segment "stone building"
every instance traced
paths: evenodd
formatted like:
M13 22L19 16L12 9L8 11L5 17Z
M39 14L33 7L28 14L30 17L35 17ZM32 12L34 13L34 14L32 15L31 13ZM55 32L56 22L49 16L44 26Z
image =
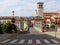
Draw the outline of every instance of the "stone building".
M44 21L49 24L51 22L50 18L51 20L51 17L55 18L52 20L56 23L54 24L60 24L60 12L59 14L60 11L48 12L44 12L44 9L43 4L45 3L41 2L38 2L37 5L36 16L33 18L32 19L34 22L34 26L35 28L39 28L41 32L43 25L43 23ZM49 21L50 21L50 22L49 23Z
M44 12L44 9L43 4L45 3L41 2L38 2L37 5L36 15L30 20L29 19L28 17L24 17L14 16L15 20L15 24L16 24L19 30L20 30L21 26L20 28L21 22L21 21L26 21L29 26L30 22L29 24L30 21L34 24L34 27L40 28L41 31L42 29L42 25L43 21L45 21L50 20L51 16L54 17L55 20L54 20L56 24L60 24L60 9L59 11L49 12ZM5 22L10 21L11 21L12 16L0 16L0 20L3 24L4 20ZM26 19L27 20L25 20L25 19Z
M34 28L39 28L41 32L42 29L42 25L43 19L43 9L44 11L43 6L44 3L42 2L38 2L37 5L36 16L31 20L34 20Z

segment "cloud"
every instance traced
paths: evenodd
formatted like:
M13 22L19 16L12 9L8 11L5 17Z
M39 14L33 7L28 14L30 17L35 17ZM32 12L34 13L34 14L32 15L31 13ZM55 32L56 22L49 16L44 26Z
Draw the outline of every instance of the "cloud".
M36 6L35 5L37 4L33 4L32 1L24 0L11 0L13 1L9 0L3 0L5 1L1 1L0 6L1 4L0 8L1 12L0 10L0 15L4 15L2 16L6 15L4 16L8 15L12 15L11 12L13 9L15 11L15 15L22 15L21 14L21 12L23 16L27 13L29 13L31 16L32 12L32 10L33 12ZM31 10L31 14L30 12ZM18 13L19 14L17 14L17 13ZM25 14L24 15L24 13L25 13Z
M60 7L59 5L60 3L57 2L59 1L53 0L49 0L49 1L45 3L44 7L45 11L55 11L59 9Z
M3 16L7 16L12 15L12 11L14 10L15 11L15 15L22 16L26 16L35 15L35 11L37 8L37 2L44 2L44 10L47 11L51 11L55 10L60 9L59 3L60 5L59 0L55 1L57 0L0 0L0 15Z

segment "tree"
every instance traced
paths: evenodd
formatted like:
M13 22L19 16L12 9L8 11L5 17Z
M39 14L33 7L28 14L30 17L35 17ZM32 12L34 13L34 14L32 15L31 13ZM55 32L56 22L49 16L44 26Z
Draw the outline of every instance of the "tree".
M1 20L0 23L0 34L3 34L2 25Z
M10 27L11 23L10 21L7 21L7 23L5 23L5 27L6 25L5 30L6 28L5 32L9 32L10 29L11 31L11 25Z

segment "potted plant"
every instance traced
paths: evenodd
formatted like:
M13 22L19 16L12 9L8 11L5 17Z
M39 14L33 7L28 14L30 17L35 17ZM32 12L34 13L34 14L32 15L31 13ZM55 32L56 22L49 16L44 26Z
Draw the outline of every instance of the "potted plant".
M55 28L55 24L51 24L51 28L55 29L53 28Z

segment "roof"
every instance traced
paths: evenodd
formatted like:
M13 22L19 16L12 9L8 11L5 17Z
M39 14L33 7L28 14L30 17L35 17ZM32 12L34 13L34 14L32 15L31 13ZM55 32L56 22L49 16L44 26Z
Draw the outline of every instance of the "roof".
M43 4L43 2L39 2L36 4Z
M32 18L36 20L37 19L42 20L42 17L38 16L34 16L36 17Z
M57 12L42 12L45 14L55 14L59 12Z

